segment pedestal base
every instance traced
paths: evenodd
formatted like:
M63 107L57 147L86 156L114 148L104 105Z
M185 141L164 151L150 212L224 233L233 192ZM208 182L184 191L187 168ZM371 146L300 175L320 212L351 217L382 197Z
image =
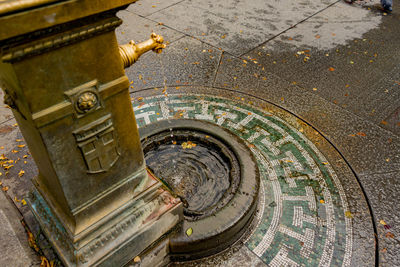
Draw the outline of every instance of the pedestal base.
M182 220L183 209L182 204L179 199L173 198L168 191L164 190L160 182L150 175L148 179L153 181L142 193L104 218L100 223L96 223L90 227L91 231L77 242L73 242L60 221L54 214L45 200L36 189L31 192L28 202L31 209L41 227L61 259L66 266L122 266L144 250L168 232L178 223Z

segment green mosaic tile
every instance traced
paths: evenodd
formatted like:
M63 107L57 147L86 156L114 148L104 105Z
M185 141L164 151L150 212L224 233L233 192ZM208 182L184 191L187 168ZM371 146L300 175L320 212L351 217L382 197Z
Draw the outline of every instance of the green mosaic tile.
M348 205L344 191L334 171L320 151L300 132L283 119L274 115L244 104L220 97L213 97L202 95L169 95L168 99L162 96L145 98L142 103L134 103L135 116L139 127L160 120L173 119L177 117L204 120L215 123L229 130L247 142L257 160L261 176L263 200L261 204L262 209L257 218L259 224L245 245L270 266L349 266L352 252L352 236L351 219L344 216Z

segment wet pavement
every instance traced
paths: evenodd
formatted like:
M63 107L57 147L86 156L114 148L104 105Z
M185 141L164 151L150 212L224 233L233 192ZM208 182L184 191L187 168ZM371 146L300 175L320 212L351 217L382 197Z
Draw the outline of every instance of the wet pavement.
M248 232L235 246L220 255L185 265L222 266L400 266L400 211L400 27L399 1L394 0L394 11L390 14L383 12L378 1L357 1L351 5L341 1L320 0L314 1L210 0L141 0L118 14L125 22L117 31L118 42L124 43L130 40L141 41L147 39L152 31L164 36L169 45L161 55L146 54L126 72L132 83L131 94L139 127L168 118L194 118L213 122L231 131L248 143L259 164L263 187L257 215ZM38 172L9 109L0 107L0 151L10 162L2 172L1 178L3 191L13 202L28 223L33 226L32 216L22 200L30 187L30 179Z

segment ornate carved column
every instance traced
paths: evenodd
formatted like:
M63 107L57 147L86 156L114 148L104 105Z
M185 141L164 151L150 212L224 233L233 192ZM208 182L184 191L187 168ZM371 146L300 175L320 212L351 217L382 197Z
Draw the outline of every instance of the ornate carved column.
M41 226L64 263L69 266L119 266L127 262L175 226L182 218L182 204L163 189L161 183L147 173L129 93L129 81L124 72L125 59L121 57L114 31L122 22L115 14L118 10L126 7L133 0L69 0L65 1L47 0L0 1L0 76L1 86L6 93L6 102L10 105L39 170L39 174L33 181L35 189L30 196L30 205ZM136 45L143 52L152 49L159 52L160 48L150 41L143 46Z

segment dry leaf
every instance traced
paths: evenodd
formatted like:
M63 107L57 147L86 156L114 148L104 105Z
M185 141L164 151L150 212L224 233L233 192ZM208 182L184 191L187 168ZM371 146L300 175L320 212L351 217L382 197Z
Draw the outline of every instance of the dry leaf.
M189 236L191 236L193 232L193 229L192 228L188 228L186 231L186 235Z
M386 238L394 238L394 234L390 232L388 232L385 234Z
M346 211L345 214L346 217L349 218L353 218L353 216L351 212L350 211Z

